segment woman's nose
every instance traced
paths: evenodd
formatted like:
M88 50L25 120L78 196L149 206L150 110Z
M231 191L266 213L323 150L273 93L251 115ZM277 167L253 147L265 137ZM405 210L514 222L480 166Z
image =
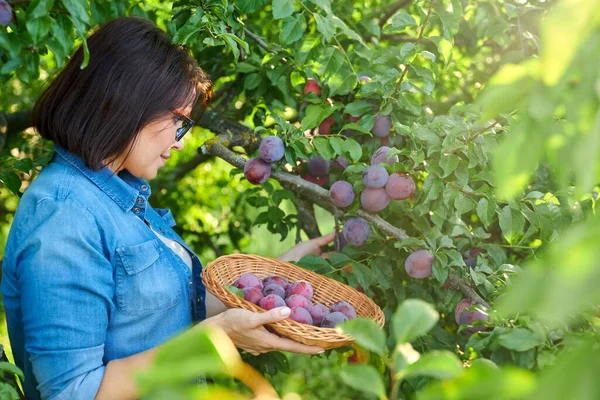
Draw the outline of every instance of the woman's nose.
M184 138L179 139L181 140L175 142L172 147L173 149L178 150L182 150L184 147Z

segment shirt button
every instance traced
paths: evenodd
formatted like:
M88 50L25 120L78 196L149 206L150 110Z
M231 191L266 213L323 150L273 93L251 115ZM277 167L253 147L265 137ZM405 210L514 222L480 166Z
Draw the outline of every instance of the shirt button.
M148 190L148 186L144 184L144 185L141 186L141 190L144 191Z
M142 204L144 201L143 197L138 197L137 200L137 204Z
M194 283L190 280L189 283L190 286Z
M136 208L133 209L134 213L138 214L140 211L140 209L136 207Z

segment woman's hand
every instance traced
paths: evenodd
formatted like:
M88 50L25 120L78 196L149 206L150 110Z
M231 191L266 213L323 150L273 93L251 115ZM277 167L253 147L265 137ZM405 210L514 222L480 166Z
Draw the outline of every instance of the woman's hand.
M279 307L268 311L257 313L242 309L230 309L214 317L209 318L198 325L213 324L217 325L225 331L236 346L254 355L270 351L285 351L297 353L312 354L317 354L322 353L325 349L315 346L310 346L288 339L280 337L268 331L263 325L267 323L279 321L287 318L291 310L287 307Z
M300 242L293 247L288 251L282 255L278 257L279 260L286 261L297 261L306 255L311 254L318 255L325 258L330 254L328 253L323 253L320 247L328 244L332 242L335 238L335 231L328 234L317 238L306 241Z

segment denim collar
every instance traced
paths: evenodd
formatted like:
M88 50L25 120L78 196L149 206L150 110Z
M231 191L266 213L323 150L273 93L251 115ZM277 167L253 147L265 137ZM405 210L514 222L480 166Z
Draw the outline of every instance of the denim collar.
M74 167L89 179L125 211L131 210L136 203L137 198L141 195L147 200L150 196L151 192L150 186L146 180L134 176L126 170L121 171L116 176L108 167L103 166L100 170L96 171L86 166L81 158L58 145L54 144L55 154L61 157L55 157L56 161L64 165L70 165Z

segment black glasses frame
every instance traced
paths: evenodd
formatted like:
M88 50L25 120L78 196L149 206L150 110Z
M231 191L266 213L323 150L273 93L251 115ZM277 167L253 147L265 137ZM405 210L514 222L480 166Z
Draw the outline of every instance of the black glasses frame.
M196 123L191 119L189 118L184 115L178 113L174 113L175 115L183 121L183 123L181 127L177 129L175 137L176 141L180 141L185 135L193 126Z

